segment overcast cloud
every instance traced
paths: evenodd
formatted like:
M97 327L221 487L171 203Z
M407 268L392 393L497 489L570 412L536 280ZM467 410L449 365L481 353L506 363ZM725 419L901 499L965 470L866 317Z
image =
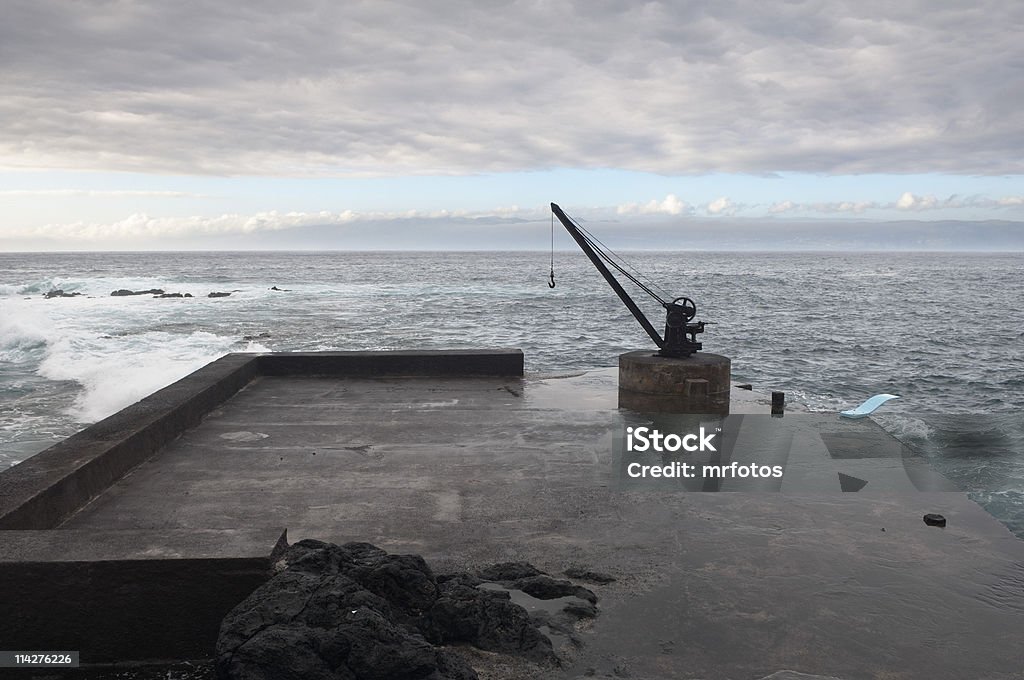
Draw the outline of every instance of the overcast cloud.
M863 1L773 2L735 0L714 2L391 2L63 2L27 0L4 3L0 36L0 167L226 174L454 174L571 167L618 168L670 174L744 172L1020 174L1024 169L1024 2ZM626 211L680 214L693 208L678 200L626 207ZM728 215L741 208L724 197L699 213ZM927 197L910 196L899 207L926 207Z

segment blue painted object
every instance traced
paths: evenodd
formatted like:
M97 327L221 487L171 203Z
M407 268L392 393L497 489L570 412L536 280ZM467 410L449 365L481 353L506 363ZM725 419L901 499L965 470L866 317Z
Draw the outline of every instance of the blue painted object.
M886 402L892 399L900 398L898 395L886 394L878 394L868 399L854 409L840 412L840 417L855 419L862 418L870 414Z

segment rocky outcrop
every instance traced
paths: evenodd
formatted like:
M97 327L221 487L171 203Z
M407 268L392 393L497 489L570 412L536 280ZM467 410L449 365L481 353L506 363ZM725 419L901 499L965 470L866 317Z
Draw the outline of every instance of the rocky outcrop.
M426 638L436 644L468 643L482 650L521 655L535 661L555 661L551 640L541 633L524 608L511 602L509 592L480 589L480 580L466 574L460 574L446 578L439 586L438 598L422 619L420 627Z
M79 292L66 292L62 289L53 289L44 294L45 299L50 299L60 297L77 297L83 294Z
M163 289L153 289L136 291L125 289L119 289L112 292L110 296L125 296L148 295L158 296L166 293Z
M307 539L290 546L278 566L278 573L229 613L222 623L216 649L216 671L221 680L305 679L316 680L394 679L399 680L471 680L478 675L449 645L471 645L482 650L518 656L542 664L557 664L557 658L542 627L568 636L571 623L582 617L596 615L595 596L589 590L547 576L528 563L508 563L487 568L475 574L463 573L436 576L420 555L393 555L368 543L349 543L342 546ZM496 589L495 583L509 586L518 582L546 596L556 592L573 594L566 608L554 617L550 611L533 614L512 601L510 590Z
M615 582L616 578L608 574L602 572L598 572L578 566L565 569L564 574L570 578L580 580L586 581L600 585L604 585L610 583Z
M210 298L216 298L227 297L232 294L229 292L210 292L207 297Z

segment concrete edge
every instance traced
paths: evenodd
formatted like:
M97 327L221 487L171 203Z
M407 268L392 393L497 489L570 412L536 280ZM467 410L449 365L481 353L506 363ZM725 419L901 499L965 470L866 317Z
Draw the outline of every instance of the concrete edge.
M245 530L9 531L3 540L13 553L0 556L0 611L6 612L0 623L0 638L13 649L57 649L81 651L81 663L88 665L128 661L212 658L223 616L272 576L274 565L288 545L286 530Z
M258 375L256 355L229 354L201 368L178 381L92 425L51 447L0 473L0 529L52 529L184 431L198 424L209 411L232 396Z
M524 355L520 349L494 349L490 350L441 350L376 352L368 351L294 353L288 352L263 354L259 356L260 374L270 376L395 377L422 377L511 376L520 377L524 375Z

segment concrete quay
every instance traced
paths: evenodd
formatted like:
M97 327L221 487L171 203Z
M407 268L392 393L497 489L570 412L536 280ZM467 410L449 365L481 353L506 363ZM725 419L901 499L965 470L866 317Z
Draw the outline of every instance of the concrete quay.
M0 612L0 638L5 649L76 649L90 665L130 660L203 658L211 653L219 618L266 577L285 540L367 541L393 552L418 552L439 572L523 559L554 575L574 566L611 574L618 580L597 587L601 614L579 630L584 647L567 651L565 668L544 670L502 659L508 677L763 678L784 669L841 679L1024 678L1024 544L964 495L945 486L874 423L841 422L834 414L769 415L770 402L755 393L734 389L722 436L732 460L782 460L787 471L778 488L764 489L739 479L720 483L716 493L693 492L663 479L651 486L623 479L613 455L614 441L628 425L658 423L660 416L618 408L615 370L523 377L521 352L511 351L230 355L0 475ZM838 473L866 482L858 492L843 492ZM945 528L925 526L921 516L937 511L949 520Z

